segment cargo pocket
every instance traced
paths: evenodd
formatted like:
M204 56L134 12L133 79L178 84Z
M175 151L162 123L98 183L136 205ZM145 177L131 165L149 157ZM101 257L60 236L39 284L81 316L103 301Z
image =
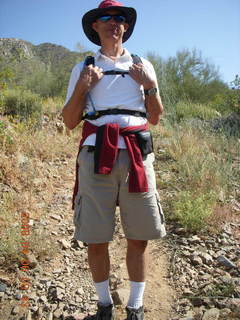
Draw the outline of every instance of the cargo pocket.
M165 217L161 206L159 194L156 192L155 194L157 202L157 206L158 206L159 213L161 220L161 224L165 224Z
M80 225L80 217L81 213L82 201L82 197L80 196L76 199L75 206L74 214L73 218L73 222L75 226Z

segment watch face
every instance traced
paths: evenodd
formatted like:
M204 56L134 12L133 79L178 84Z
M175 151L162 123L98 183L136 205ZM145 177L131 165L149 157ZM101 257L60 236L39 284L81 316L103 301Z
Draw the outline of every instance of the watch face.
M148 95L155 95L157 92L157 88L152 88L148 90Z

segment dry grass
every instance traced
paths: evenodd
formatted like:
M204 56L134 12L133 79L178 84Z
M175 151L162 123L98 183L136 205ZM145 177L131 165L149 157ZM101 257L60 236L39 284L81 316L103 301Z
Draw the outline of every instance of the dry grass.
M30 218L34 223L45 220L49 212L48 206L53 202L56 191L62 181L69 179L69 175L65 169L68 162L76 156L79 136L76 130L71 137L59 133L56 123L60 121L55 113L55 119L46 124L41 130L35 130L31 123L19 123L9 122L7 118L2 118L1 121L4 122L4 131L0 137L0 143L2 148L0 156L0 232L1 236L0 253L5 258L4 267L19 259L21 235L21 225L20 216L22 212L29 212ZM40 231L32 226L31 235L29 238L31 248L39 259L54 252L54 247L49 242L49 236L44 230ZM6 136L10 137L8 142Z
M60 101L50 100L45 102L44 116L46 121L41 129L37 129L32 123L9 122L6 118L0 118L0 143L2 151L0 155L0 229L1 237L0 252L10 262L16 260L19 253L19 236L20 216L21 212L29 212L34 223L46 220L49 210L49 206L53 201L60 184L64 182L73 184L75 157L77 153L78 144L81 128L77 128L69 137L64 130L59 130L59 126L63 126L59 115ZM230 198L238 199L240 194L239 189L239 141L185 126L173 127L166 123L152 128L154 136L156 157L155 166L158 186L161 190L161 196L167 219L177 219L177 212L181 215L185 209L190 207L188 225L194 224L194 215L191 209L194 202L199 205L196 215L205 217L199 220L207 224L209 214L205 215L205 209L213 208L211 214L212 220L218 230L219 221L224 221L225 214L219 208L231 207ZM36 228L32 228L31 247L39 258L51 254L52 250L47 233L43 230L40 234ZM209 205L204 206L204 202L210 192ZM186 222L182 221L186 228ZM41 247L37 245L41 242Z
M155 144L155 148L158 152L156 157L158 161L156 163L157 180L159 188L162 189L161 193L165 208L169 218L174 219L180 219L183 226L191 229L191 224L195 226L192 230L197 231L197 221L202 221L206 227L210 226L208 216L220 217L219 222L214 225L218 231L224 222L219 211L220 206L227 206L231 207L230 203L233 198L237 200L237 195L240 189L239 181L240 175L240 145L239 140L192 127L186 124L175 127L168 125L154 129ZM211 194L208 206L206 196ZM213 209L209 213L209 206ZM199 231L203 226L199 224ZM197 220L201 215L203 219Z

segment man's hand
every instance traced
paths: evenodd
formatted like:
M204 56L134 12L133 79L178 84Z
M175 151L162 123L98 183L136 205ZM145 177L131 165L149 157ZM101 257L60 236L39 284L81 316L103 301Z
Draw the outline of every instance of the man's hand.
M143 85L144 89L147 90L151 88L156 87L155 81L151 78L151 75L150 75L148 70L147 69L143 64L139 63L140 64L133 64L129 69L129 75L137 82L141 85Z
M91 90L96 84L103 76L103 69L98 67L99 66L87 65L82 71L79 78L79 82L80 82L82 87L87 91Z

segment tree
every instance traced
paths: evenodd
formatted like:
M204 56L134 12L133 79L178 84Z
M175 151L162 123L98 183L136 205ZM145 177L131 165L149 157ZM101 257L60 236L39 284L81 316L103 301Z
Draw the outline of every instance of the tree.
M170 57L165 60L154 54L148 54L148 58L154 65L164 101L171 101L171 103L177 102L181 100L189 100L193 102L204 103L208 102L218 93L227 90L227 86L220 78L218 70L214 65L203 59L201 53L195 49L191 50L186 49L177 52L175 57Z

